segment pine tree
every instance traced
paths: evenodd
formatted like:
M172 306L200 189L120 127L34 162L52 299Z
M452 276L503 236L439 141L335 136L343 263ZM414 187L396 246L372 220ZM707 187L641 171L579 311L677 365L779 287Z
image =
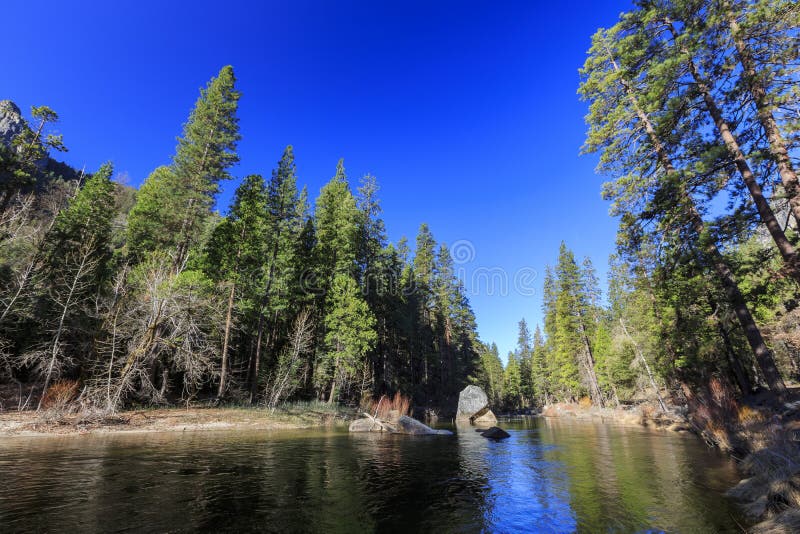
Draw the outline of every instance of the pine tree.
M251 392L250 397L252 402L258 388L263 346L274 348L278 345L279 316L288 317L290 311L299 312L304 306L300 298L296 309L290 310L293 297L297 296L296 289L303 268L308 268L308 264L298 265L295 256L302 253L300 240L303 239L303 225L307 210L307 197L298 195L293 148L290 144L285 149L276 169L274 170L268 186L267 203L268 230L265 238L266 248L262 263L263 283L260 302L257 309L257 321L255 339L255 351L248 365L248 373ZM265 332L269 332L269 338L265 340Z
M710 265L733 308L753 353L771 389L781 396L786 389L775 365L775 360L754 320L736 279L702 216L691 188L697 183L687 179L694 175L694 168L676 168L673 158L676 148L671 142L676 119L680 118L680 108L674 113L647 113L648 109L663 110L664 89L649 79L642 80L636 77L639 49L629 41L642 37L640 32L627 33L623 24L599 32L593 37L593 46L583 70L582 96L592 101L588 118L590 127L585 150L602 152L600 169L616 177L616 181L605 185L604 196L614 201L612 212L622 217L621 231L635 247L645 225L672 246L661 247L670 252L686 241L697 244L703 256L700 260ZM632 144L632 135L638 142Z
M328 402L331 403L336 399L340 389L346 387L363 368L367 352L372 348L377 338L375 331L375 319L361 295L356 281L346 273L336 273L326 303L327 313L325 317L325 347L322 357L322 379L327 379L330 383Z
M518 324L518 335L516 353L520 368L520 384L522 401L523 405L532 401L534 396L532 351L533 351L531 335L529 328L525 319L523 317Z
M239 161L235 148L240 138L236 114L240 93L234 89L235 79L232 67L226 66L203 89L183 129L172 164L167 168L156 169L142 188L129 218L129 249L137 261L141 261L145 255L165 247L173 248L173 264L176 270L185 263L191 248L198 243L210 214L220 181L230 179L229 168Z
M29 187L35 183L37 176L41 174L41 165L48 156L50 150L67 151L60 134L46 133L47 126L58 122L59 118L57 113L47 106L31 106L31 117L36 122L35 129L31 129L28 123L24 121L22 130L12 138L9 148L0 143L0 214L4 213L14 195L24 189ZM7 101L2 103L12 108L11 112L20 112L13 103Z
M422 384L427 387L430 380L431 360L435 361L436 355L434 351L433 312L433 289L435 266L435 253L436 243L427 224L423 223L420 227L416 239L416 246L413 266L415 289L414 301L416 306L414 311L416 327L412 337L416 343L414 352L422 367L420 374Z
M500 406L504 401L504 368L499 356L499 352L496 344L493 343L489 346L482 346L479 357L480 362L476 379L476 381L487 394L491 406Z
M540 405L549 404L549 390L550 378L548 372L546 346L539 326L537 325L533 336L531 360L531 380L534 396Z
M321 271L321 281L325 289L337 273L345 273L355 277L357 273L356 265L359 233L358 223L359 214L354 197L348 184L342 159L338 161L335 176L322 189L316 202L315 217L316 239L316 253Z
M248 314L252 317L254 310L258 309L260 288L257 282L262 276L263 264L267 255L265 243L270 234L267 191L266 185L261 175L251 175L246 177L236 191L229 214L214 230L206 248L205 270L217 281L226 284L228 292L221 358L221 371L217 397L222 397L226 390L229 365L228 360L233 328L240 314Z
M58 214L45 244L45 266L43 276L45 283L41 312L43 319L42 332L48 339L45 346L31 350L26 357L27 363L34 365L41 371L44 381L39 407L53 378L70 364L80 365L85 357L86 344L82 347L82 331L93 331L90 302L97 297L107 273L107 268L111 253L111 223L115 216L114 184L110 180L113 170L109 162L87 180L67 208Z
M505 404L512 409L519 409L522 405L522 392L520 364L516 356L513 352L509 352L506 365L504 371L504 390Z

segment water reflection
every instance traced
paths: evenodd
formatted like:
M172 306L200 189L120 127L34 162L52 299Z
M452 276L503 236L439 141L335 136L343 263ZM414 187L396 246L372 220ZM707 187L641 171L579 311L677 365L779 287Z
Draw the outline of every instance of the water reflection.
M458 429L455 436L408 437L371 434L349 435L342 430L285 432L230 432L0 439L0 531L206 531L429 532L598 532L672 531L677 532L735 532L741 518L721 494L736 481L734 464L690 437L559 420L526 420L505 424L512 437L502 442L488 441L470 428Z

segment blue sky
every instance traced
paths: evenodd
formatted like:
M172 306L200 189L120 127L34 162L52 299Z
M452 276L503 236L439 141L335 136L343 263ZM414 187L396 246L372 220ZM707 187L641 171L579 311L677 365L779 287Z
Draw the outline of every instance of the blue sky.
M92 169L111 159L130 184L138 186L156 166L167 163L200 87L225 64L233 64L240 89L241 162L232 172L238 177L257 172L268 176L285 145L294 144L300 181L314 196L332 175L341 156L353 184L365 173L377 175L390 240L406 235L412 242L420 222L428 222L437 240L458 244L471 260L461 265L483 341L496 341L503 355L515 345L517 321L524 316L531 324L541 320L541 278L545 265L554 261L562 238L579 256L590 255L604 280L608 255L613 250L616 225L599 193L603 178L594 174L595 156L578 156L584 138L586 105L577 98L578 72L595 29L613 24L630 2L606 0L564 2L542 1L394 1L180 2L156 1L81 2L8 0L3 5L4 74L0 81L0 99L11 98L26 112L31 105L49 105L61 115L60 130L70 151L64 159L74 166ZM226 183L220 204L224 206L237 183ZM523 291L514 290L514 274L525 279ZM495 280L493 292L475 270ZM501 270L510 282L506 292L500 282Z

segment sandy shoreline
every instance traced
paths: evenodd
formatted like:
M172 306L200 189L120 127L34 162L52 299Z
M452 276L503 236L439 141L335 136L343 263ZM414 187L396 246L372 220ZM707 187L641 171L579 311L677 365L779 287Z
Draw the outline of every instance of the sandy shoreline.
M292 430L330 425L345 419L345 414L330 411L300 410L283 410L270 414L268 410L255 408L164 408L126 411L108 415L88 416L84 414L56 416L45 412L10 412L0 413L0 438L93 434L126 434L156 432L177 432L223 430Z

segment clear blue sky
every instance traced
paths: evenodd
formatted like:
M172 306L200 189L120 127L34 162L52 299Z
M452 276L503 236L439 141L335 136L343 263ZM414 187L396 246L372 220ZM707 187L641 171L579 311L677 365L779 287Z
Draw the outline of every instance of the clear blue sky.
M533 324L541 319L541 277L545 265L554 261L562 238L579 256L590 255L604 280L608 255L613 249L616 225L600 197L601 177L594 175L595 157L578 155L584 137L586 105L577 98L578 72L595 29L613 24L630 2L618 0L548 1L288 1L284 2L62 1L5 0L2 7L4 52L0 97L14 99L26 113L31 105L49 105L62 116L59 128L69 149L66 162L92 170L108 159L137 187L156 166L167 163L200 87L225 64L233 64L242 94L240 164L233 171L237 177L256 172L268 175L286 144L294 144L300 180L315 195L334 172L337 159L343 157L352 183L367 172L377 175L390 239L413 238L420 223L427 221L437 239L451 244L466 239L474 248L474 260L462 265L483 341L497 341L503 355L515 345L517 321L524 316ZM498 280L492 292L473 283L475 268L504 269L511 283L505 296ZM522 269L537 271L539 277L522 292L514 291L513 276ZM237 183L227 183L220 203L224 206Z

